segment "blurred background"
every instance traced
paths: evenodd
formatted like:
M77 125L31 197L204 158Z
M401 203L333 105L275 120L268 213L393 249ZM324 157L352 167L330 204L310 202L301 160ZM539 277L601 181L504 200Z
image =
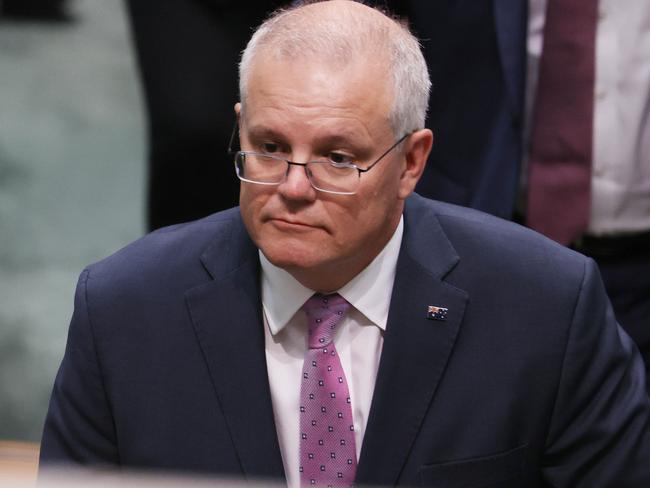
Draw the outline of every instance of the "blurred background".
M141 96L124 4L119 0L69 0L65 18L31 19L20 16L0 16L0 440L38 441L54 377L63 353L77 276L86 264L96 261L145 233L145 131Z

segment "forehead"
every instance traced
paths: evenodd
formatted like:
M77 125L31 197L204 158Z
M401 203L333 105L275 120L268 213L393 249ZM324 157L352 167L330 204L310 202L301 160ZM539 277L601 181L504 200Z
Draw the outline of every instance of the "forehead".
M315 128L326 129L338 128L338 131L384 131L390 128L390 115L393 93L385 67L379 62L361 58L352 59L344 64L310 59L286 59L276 56L261 56L253 63L248 82L248 90L244 104L244 124L250 126L267 126L277 124L297 124L304 130Z

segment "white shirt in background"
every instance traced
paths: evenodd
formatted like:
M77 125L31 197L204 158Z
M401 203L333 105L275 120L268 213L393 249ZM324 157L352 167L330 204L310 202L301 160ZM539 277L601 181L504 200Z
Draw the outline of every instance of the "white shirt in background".
M593 137L592 200L588 233L596 235L617 234L650 230L650 0L600 0L596 40ZM527 117L525 147L529 147L529 135L538 75L538 68L543 42L543 32L547 0L530 0L528 34Z

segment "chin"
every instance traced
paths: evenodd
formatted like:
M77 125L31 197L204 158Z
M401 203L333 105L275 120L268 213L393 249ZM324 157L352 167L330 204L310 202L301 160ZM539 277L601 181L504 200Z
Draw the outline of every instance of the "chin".
M315 258L314 254L321 254L320 250L323 248L323 237L313 232L304 232L300 233L280 230L273 225L268 223L259 228L255 241L259 249L261 249L269 261L275 265L280 267L308 265Z
M294 242L283 240L275 240L269 245L260 247L267 259L273 264L290 272L313 269L323 265L326 260L322 249L307 242Z

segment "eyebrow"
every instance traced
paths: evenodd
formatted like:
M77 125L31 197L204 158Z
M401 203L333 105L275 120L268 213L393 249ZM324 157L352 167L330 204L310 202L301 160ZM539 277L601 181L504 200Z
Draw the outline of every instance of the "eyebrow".
M249 139L254 140L269 139L273 140L284 141L287 139L281 132L269 127L261 125L256 125L245 129Z
M365 150L365 148L359 145L358 141L362 140L361 136L356 138L354 133L324 133L321 135L317 135L314 141L314 146L337 145L347 146L352 149ZM283 142L288 142L289 138L282 132L267 126L261 125L257 125L246 128L249 139L258 140L266 138Z

